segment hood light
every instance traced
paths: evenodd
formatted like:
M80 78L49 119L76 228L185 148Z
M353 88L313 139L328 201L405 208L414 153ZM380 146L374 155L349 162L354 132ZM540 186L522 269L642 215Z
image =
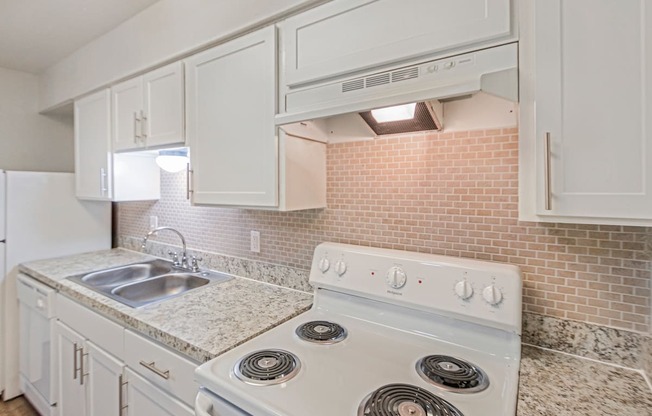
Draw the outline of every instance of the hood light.
M383 108L379 109L371 110L371 114L378 123L384 123L389 122L406 120L413 119L415 113L416 103L407 104Z
M171 173L175 173L184 170L189 162L188 153L188 149L182 148L183 149L159 150L159 156L156 157L156 162L159 167L164 170Z

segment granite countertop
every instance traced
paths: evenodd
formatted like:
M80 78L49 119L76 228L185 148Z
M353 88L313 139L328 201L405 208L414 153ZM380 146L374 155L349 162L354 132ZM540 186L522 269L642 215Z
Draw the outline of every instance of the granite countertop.
M192 291L181 296L135 310L66 279L74 275L137 262L151 260L155 257L123 249L114 249L54 259L26 263L20 266L20 270L86 306L166 345L200 362L204 362L309 309L312 302L312 295L302 292L238 277L224 283ZM641 372L525 345L522 354L517 416L610 416L614 415L641 416L652 416L652 392Z
M615 415L630 416L652 416L652 391L641 372L549 350L524 345L522 352L519 389L518 416L611 416Z
M204 362L227 351L309 309L312 303L312 295L240 277L236 277L226 282L190 291L181 296L135 309L113 300L73 282L65 278L83 273L154 259L154 257L123 249L113 249L21 264L19 270L93 310L118 322L129 328L148 336L199 362Z

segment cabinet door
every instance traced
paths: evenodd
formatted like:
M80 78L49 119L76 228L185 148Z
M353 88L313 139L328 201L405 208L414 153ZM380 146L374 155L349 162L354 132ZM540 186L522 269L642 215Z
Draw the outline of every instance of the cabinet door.
M142 138L143 120L142 122L143 98L143 80L141 76L133 79L126 81L111 88L112 100L112 118L113 122L112 126L113 146L113 151L132 149L144 146Z
M206 204L247 206L276 206L278 196L277 165L277 141L274 123L276 96L276 54L275 27L268 27L187 59L187 84L188 94L187 123L191 162L194 173L192 177L193 203Z
M108 88L76 101L74 105L75 155L76 194L79 199L100 200L111 200L111 156L110 143L111 139L110 130L111 119L110 114L110 92Z
M81 335L71 329L61 322L55 323L55 338L59 371L58 378L58 387L59 389L57 407L60 415L71 416L84 416L86 411L86 404L85 387L82 383L82 375L85 370L82 364L83 345L84 339Z
M153 415L162 416L190 416L194 415L194 411L169 395L156 387L148 381L139 376L128 368L125 370L127 382L126 392L127 398L127 416L134 416Z
M91 342L86 342L84 351L88 353L87 360L88 376L85 377L85 381L87 398L87 414L90 416L113 416L121 414L120 404L121 406L120 395L123 369L125 365L95 345Z
M148 147L154 147L163 145L178 144L183 145L185 141L184 132L184 79L183 62L177 62L143 75L144 91L143 137Z
M509 37L512 26L511 21L510 0L412 0L407 3L403 0L341 0L332 2L292 17L279 25L284 58L283 67L285 85L293 86L379 65L451 49L474 43Z
M650 69L652 65L652 44L649 39L652 28L652 7L646 7L646 0L536 0L534 13L535 63L536 78L535 85L538 190L537 214L544 215L637 219L652 219L652 148L652 82ZM546 195L551 195L550 203L546 205ZM546 135L551 145L546 149ZM549 179L545 174L549 165Z

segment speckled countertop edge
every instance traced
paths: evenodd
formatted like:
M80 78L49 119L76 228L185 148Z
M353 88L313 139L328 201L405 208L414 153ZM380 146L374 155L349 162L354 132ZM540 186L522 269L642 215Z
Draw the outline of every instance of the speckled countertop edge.
M129 307L66 279L68 277L92 271L154 259L155 257L122 249L114 249L59 258L26 263L19 266L19 270L100 314L122 324L126 327L156 340L198 362L204 362L237 346L309 309L312 303L312 295L307 293L268 284L237 276L227 282L191 291L181 296L138 309ZM265 302L260 302L260 296L264 296Z

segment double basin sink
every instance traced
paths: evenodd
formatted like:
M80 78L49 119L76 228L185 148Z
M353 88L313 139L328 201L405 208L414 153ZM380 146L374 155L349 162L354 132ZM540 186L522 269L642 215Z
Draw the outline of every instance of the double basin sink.
M112 268L71 277L68 279L126 305L136 308L177 296L197 288L219 283L232 279L232 277L224 274L207 271L193 272L173 266L172 262L158 259L151 261Z

